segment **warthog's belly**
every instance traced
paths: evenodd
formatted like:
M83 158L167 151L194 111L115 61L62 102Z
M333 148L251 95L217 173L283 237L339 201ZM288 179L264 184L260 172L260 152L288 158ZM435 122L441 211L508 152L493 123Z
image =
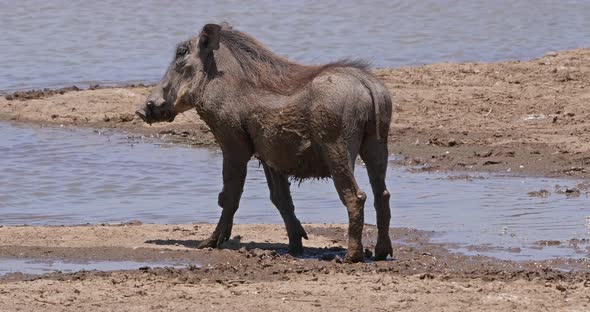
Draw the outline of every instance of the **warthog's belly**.
M330 176L329 168L323 158L319 146L313 143L308 132L308 124L299 119L283 118L277 119L271 117L264 119L265 123L257 123L248 129L254 145L255 153L255 157L263 161L272 168L282 173L299 179L316 178L325 178Z
M320 178L326 178L330 176L329 169L323 160L319 152L312 147L306 149L301 151L288 144L270 144L256 152L256 157L264 162L272 168L282 173L293 177L297 179Z
M320 178L326 178L330 176L329 168L323 160L319 152L312 147L301 151L295 149L291 146L282 144L273 144L256 153L256 157L263 161L272 168L282 173L293 177L297 179Z

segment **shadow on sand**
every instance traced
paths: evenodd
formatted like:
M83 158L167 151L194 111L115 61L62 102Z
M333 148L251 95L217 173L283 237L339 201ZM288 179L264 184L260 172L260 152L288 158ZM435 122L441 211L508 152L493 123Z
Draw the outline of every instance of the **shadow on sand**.
M288 254L288 245L283 243L259 242L255 242L241 243L241 237L237 236L222 244L221 248L223 249L238 250L242 248L246 248L246 250L260 249L263 250L271 250L276 252L279 254ZM319 257L326 258L330 258L335 256L344 257L347 250L341 247L320 248L313 247L304 247L304 255L299 258L315 258ZM201 242L201 240L184 240L168 239L166 240L149 240L144 242L147 244L152 244L164 246L182 246L188 248L192 248L196 249Z

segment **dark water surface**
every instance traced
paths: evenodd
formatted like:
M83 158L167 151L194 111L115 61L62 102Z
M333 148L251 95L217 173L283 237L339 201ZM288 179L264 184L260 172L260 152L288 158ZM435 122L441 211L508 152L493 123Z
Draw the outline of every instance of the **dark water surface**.
M163 144L158 141L108 132L60 128L46 128L0 123L0 196L0 225L47 225L124 222L132 220L154 223L216 222L221 212L216 203L221 184L221 154L215 150ZM560 256L588 257L590 250L584 240L590 239L590 200L585 193L575 199L556 194L546 198L530 197L526 193L543 189L553 190L555 185L573 186L583 181L529 177L511 177L483 174L484 179L462 180L448 180L448 174L424 173L409 173L406 168L390 167L388 175L388 183L392 196L392 226L435 231L434 240L457 244L455 248L464 252L488 254L511 259L540 259ZM331 181L310 181L292 189L298 217L305 223L347 223L347 212L338 199ZM270 201L263 171L256 161L251 161L244 194L236 218L237 223L282 223L280 216ZM356 173L360 186L369 193L370 188L364 167L359 164ZM375 213L370 204L366 207L366 223L375 224ZM556 247L541 247L537 241L561 240L561 245ZM576 248L568 247L572 238L582 243ZM469 249L471 245L485 248ZM373 203L370 195L367 203Z
M0 41L0 90L10 90L61 86L74 84L85 85L98 82L117 83L140 81L154 82L162 76L171 58L175 44L199 32L204 23L227 21L240 29L251 33L276 52L301 62L318 63L345 57L360 57L371 61L378 67L387 67L448 61L492 61L538 57L549 51L590 46L590 0L527 0L511 1L461 0L393 1L375 0L365 1L341 0L315 1L226 0L208 1L181 0L177 1L82 1L0 0L0 27L2 34Z

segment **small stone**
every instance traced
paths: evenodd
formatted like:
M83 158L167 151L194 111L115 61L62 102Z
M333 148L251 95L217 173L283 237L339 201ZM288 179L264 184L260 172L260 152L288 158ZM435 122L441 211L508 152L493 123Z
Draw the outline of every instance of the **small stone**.
M554 51L549 51L551 52L547 52L544 56L545 57L554 57L558 56L558 53Z
M432 274L428 273L424 273L419 275L419 279L423 280L428 279L434 279L434 276Z
M561 245L561 241L557 240L539 240L541 241L537 241L536 244L542 246L557 246Z
M521 252L521 248L517 247L512 247L508 249L509 252L514 253L519 253Z
M549 190L542 189L539 191L527 192L528 196L533 197L538 197L545 198L551 195L551 192L547 191Z

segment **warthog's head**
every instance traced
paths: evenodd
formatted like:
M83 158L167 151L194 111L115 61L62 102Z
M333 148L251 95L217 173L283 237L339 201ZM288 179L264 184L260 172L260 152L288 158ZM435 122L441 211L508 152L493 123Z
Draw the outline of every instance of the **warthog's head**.
M213 24L206 24L199 36L181 43L177 45L175 56L166 73L159 83L155 86L145 102L137 109L136 114L147 123L151 123L167 121L172 122L177 115L194 107L195 101L199 100L194 98L191 90L199 85L207 75L206 64L210 58L212 51L219 49L219 34L221 26Z

